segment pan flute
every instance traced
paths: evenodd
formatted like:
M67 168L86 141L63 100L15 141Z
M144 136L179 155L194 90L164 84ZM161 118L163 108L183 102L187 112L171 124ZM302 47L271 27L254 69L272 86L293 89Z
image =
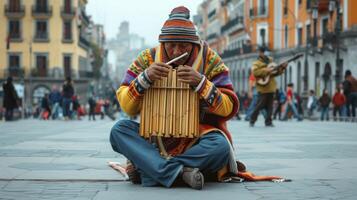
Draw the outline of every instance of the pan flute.
M171 69L167 77L161 79L154 82L152 86L145 92L143 99L142 107L140 115L140 135L145 138L149 138L152 136L181 138L193 138L199 136L199 97L197 93L192 90L188 84L182 82L177 79L176 70Z

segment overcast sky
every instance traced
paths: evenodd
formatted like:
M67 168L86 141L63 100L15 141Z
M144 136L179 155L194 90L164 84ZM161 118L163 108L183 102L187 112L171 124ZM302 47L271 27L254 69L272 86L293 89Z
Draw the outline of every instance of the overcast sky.
M148 45L156 45L161 28L166 19L167 19L170 12L173 8L182 5L187 7L191 12L191 20L193 20L193 16L197 13L197 8L199 4L203 2L203 0L88 0L87 11L88 15L91 15L95 23L99 23L104 25L107 38L115 37L118 31L120 23L123 21L129 21L130 25L130 32L135 33L145 38Z

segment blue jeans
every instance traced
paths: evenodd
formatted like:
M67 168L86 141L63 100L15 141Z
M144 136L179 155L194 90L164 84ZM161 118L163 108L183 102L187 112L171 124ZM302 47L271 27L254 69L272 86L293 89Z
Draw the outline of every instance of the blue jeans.
M352 93L348 95L347 100L346 106L347 110L347 116L350 117L354 117L352 118L356 117L356 113L357 101L357 92L353 93Z
M329 107L327 106L323 107L321 107L321 121L323 121L326 115L326 120L329 120Z
M299 114L297 109L295 105L295 103L291 102L287 102L286 105L285 111L283 116L283 120L287 120L287 115L290 109L294 112L293 113L294 117L298 119L298 120L302 120L302 118Z
M160 184L166 187L170 187L179 175L183 167L199 168L203 173L214 173L223 167L228 163L230 147L228 142L222 134L216 131L213 131L201 137L196 144L182 154L176 156L168 160L162 157L161 156L155 144L151 144L139 135L139 123L129 120L120 120L112 127L110 135L110 140L113 150L123 155L133 163L140 173L143 186L152 186Z
M63 116L66 117L71 117L70 105L72 101L72 99L70 98L63 98Z

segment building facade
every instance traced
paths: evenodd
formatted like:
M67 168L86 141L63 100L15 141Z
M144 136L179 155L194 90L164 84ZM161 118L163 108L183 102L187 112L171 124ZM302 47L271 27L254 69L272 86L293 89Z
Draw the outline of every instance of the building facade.
M221 24L221 28L216 37L207 41L227 41L219 43L220 47L213 46L221 55L231 71L232 80L237 91L248 91L248 79L252 63L257 57L256 51L258 46L264 46L268 48L275 62L279 63L296 54L301 53L305 56L296 61L289 63L289 67L283 75L277 78L280 88L285 89L288 83L294 83L295 89L298 93L306 96L308 90L313 89L319 96L325 87L332 95L337 85L342 81L345 70L350 69L353 74L357 74L357 13L353 13L353 8L357 6L357 1L347 0L221 0L219 4L221 15L225 17ZM203 27L210 27L210 23L206 16L195 17L199 31ZM204 15L210 11L206 10L214 0L207 0L198 7L199 15ZM207 34L201 32L201 38L208 40Z
M79 93L86 88L86 74L91 72L89 51L90 45L89 39L90 31L89 27L91 19L87 16L85 8L88 0L0 0L0 5L4 8L0 10L0 26L3 27L0 31L0 36L5 42L0 47L0 79L4 79L8 76L14 77L15 81L20 82L25 85L25 90L26 94L25 99L28 104L36 103L37 99L45 92L48 92L53 84L61 85L65 77L71 77L78 82L77 91Z

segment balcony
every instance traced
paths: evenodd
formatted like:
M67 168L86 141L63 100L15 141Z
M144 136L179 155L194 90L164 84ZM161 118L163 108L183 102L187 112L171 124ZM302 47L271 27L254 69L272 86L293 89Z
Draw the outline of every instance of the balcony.
M80 46L85 49L88 50L90 47L90 43L87 38L84 37L80 35L79 38L79 46Z
M240 48L234 48L236 49L226 50L224 51L222 55L221 54L222 59L225 59L240 55L242 54L242 49Z
M251 44L243 44L243 54L252 53L253 52L253 48Z
M9 68L5 69L5 77L11 76L12 77L17 77L19 78L24 77L24 69L19 67L7 67Z
M52 6L45 6L33 5L32 8L32 16L35 18L44 19L48 18L52 16Z
M232 33L232 32L240 30L244 28L243 20L243 16L239 16L229 21L228 22L228 23L221 27L221 33L223 34L227 32L228 32L228 34Z
M65 7L67 6L61 8L61 17L64 19L70 19L74 18L75 14L75 11L73 7Z
M86 15L85 11L82 10L81 13L82 21L87 25L91 24L90 23L90 18Z
M48 77L48 70L45 68L34 68L32 69L31 70L31 76L34 77Z
M25 13L25 7L23 5L19 6L13 6L5 5L4 9L5 15L9 18L13 18L18 19L24 17Z
M81 71L80 69L79 74L80 78L94 78L94 73L89 71Z

